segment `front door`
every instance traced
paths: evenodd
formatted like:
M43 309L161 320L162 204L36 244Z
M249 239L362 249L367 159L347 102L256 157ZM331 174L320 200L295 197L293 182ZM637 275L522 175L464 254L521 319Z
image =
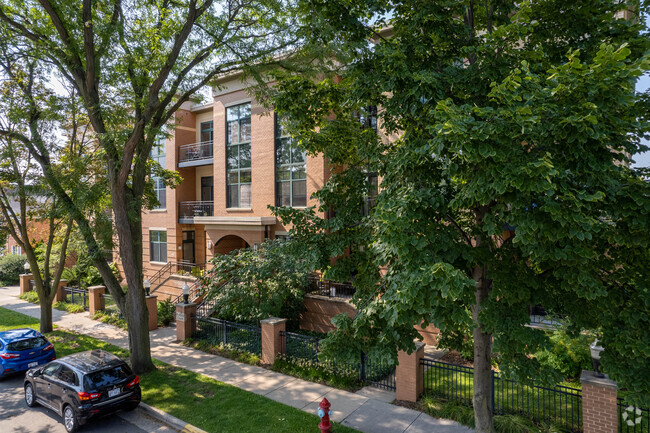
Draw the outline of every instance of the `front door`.
M34 381L36 397L42 400L47 404L51 405L52 389L52 384L55 380L55 376L62 365L56 362L52 362L43 367L42 374L35 377Z
M182 249L183 253L183 261L193 263L195 263L195 231L183 231Z

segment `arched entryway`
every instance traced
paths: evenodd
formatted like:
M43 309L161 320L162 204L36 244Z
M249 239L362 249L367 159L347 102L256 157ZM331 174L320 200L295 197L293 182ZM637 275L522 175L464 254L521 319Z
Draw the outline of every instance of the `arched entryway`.
M235 250L243 248L248 248L249 244L245 240L238 236L234 235L228 235L223 237L214 245L213 252L215 254L227 254Z

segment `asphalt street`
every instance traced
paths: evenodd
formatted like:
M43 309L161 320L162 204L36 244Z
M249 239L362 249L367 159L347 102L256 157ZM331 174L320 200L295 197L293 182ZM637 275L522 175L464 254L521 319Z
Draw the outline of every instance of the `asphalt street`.
M24 403L23 380L24 375L16 375L0 380L0 433L65 433L65 429L58 414L39 405L30 408ZM120 412L94 420L83 426L78 431L82 433L147 433L151 432L162 433L176 433L177 431L148 416L139 409L132 412Z

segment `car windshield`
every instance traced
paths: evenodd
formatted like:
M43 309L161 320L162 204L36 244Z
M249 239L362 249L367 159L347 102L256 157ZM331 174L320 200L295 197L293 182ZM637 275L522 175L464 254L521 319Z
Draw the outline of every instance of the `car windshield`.
M84 377L84 381L85 387L89 390L103 388L124 380L133 374L127 365L121 365L119 366L94 372L89 374Z
M18 341L7 344L7 351L22 351L34 349L44 345L48 342L44 337L37 337Z

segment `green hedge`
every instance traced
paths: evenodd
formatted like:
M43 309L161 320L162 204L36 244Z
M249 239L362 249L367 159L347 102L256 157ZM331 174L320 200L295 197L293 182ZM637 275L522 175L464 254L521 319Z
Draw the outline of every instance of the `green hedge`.
M17 284L19 280L19 275L25 273L24 266L26 262L26 256L10 254L0 258L0 282L4 285L10 285Z

